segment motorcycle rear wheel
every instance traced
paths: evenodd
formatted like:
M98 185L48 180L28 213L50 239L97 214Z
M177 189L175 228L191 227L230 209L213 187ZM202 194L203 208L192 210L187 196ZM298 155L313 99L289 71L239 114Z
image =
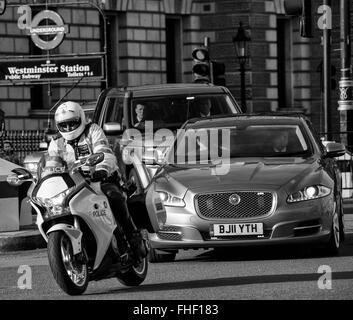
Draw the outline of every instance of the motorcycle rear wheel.
M89 280L87 265L73 260L73 253L71 241L65 233L61 231L56 231L49 234L48 241L48 255L49 263L53 276L57 283L63 291L70 295L79 295L85 292L87 288Z
M131 266L127 272L122 273L117 276L117 278L123 285L130 286L137 286L141 284L145 279L147 275L148 267L148 259L146 256L142 261L137 267Z

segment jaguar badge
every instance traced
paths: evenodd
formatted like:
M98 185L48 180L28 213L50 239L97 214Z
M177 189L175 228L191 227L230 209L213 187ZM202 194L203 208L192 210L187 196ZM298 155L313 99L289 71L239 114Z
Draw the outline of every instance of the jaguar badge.
M235 206L239 204L241 200L240 196L237 194L232 194L229 198L229 202L230 204Z

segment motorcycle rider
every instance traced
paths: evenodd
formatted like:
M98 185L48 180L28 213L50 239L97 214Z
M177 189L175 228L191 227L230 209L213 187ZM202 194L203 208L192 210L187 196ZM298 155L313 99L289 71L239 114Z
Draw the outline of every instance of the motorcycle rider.
M91 181L96 182L100 181L102 192L107 196L115 218L122 227L133 251L138 260L145 257L148 252L147 246L140 230L137 229L129 213L126 201L126 197L120 188L123 184L116 160L115 156L102 129L97 124L91 123L87 123L84 112L80 105L75 102L69 101L60 105L55 112L55 124L61 135L61 136L51 140L48 150L49 156L55 157L58 156L62 158L69 164L80 158L95 153L104 152L104 160L100 163L96 165Z

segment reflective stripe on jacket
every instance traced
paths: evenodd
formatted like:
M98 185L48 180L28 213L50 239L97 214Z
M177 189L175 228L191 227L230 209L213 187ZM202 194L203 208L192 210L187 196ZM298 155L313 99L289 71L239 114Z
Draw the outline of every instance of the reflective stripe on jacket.
M118 170L116 158L102 129L96 124L90 124L89 128L80 136L79 140L74 147L68 143L65 139L61 137L55 140L52 140L49 145L48 152L50 156L59 156L65 160L69 165L79 158L95 153L104 152L104 160L96 166L96 170L103 170L107 171L109 176Z

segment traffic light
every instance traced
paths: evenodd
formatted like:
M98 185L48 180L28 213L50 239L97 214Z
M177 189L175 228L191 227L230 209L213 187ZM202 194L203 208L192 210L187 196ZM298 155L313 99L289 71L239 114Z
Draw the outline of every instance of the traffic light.
M193 82L204 82L208 83L211 82L211 70L208 48L204 46L202 46L195 48L192 52L193 61L193 65L192 70L194 78Z
M312 32L313 27L312 24L312 1L310 0L284 0L284 8L286 15L299 16L300 16L300 35L303 37L307 38L311 38L313 37Z
M225 64L221 62L211 61L212 65L212 81L214 85L224 86L226 85L225 72Z

